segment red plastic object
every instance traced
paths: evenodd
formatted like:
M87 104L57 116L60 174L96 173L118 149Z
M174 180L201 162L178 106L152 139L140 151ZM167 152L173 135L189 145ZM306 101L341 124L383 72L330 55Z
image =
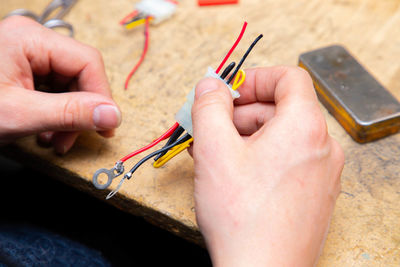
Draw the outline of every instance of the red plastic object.
M236 0L198 0L198 5L201 6L219 5L230 4L236 4L240 1Z

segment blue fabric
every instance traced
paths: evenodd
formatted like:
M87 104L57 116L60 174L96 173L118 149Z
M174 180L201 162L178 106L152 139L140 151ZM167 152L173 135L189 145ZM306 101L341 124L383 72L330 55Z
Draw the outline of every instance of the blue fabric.
M0 226L0 267L7 266L83 266L87 267L92 266L110 266L107 260L103 257L101 253L88 248L83 245L53 233L27 226Z

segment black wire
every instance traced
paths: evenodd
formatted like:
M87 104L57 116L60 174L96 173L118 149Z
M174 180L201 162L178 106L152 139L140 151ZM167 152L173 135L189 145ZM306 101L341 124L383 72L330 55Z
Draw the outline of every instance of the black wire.
M163 147L163 148L171 144L177 140L181 135L184 131L184 128L180 126L172 133L172 134L167 142ZM161 157L167 153L169 151L166 151L161 153L154 158L154 161L156 161Z
M144 18L143 14L139 13L141 14L139 14L132 18L128 21L122 24L125 25L129 24L133 22L141 19Z
M163 148L171 144L176 141L179 137L184 131L184 130L180 125L173 133L170 137L166 144L163 147ZM224 70L220 76L221 79L225 79L226 77L232 70L235 66L236 64L235 62L231 62ZM169 151L166 151L161 153L154 158L154 161L156 161L167 153Z
M235 66L236 64L235 62L231 62L224 70L222 74L220 76L221 79L225 79L227 76Z
M250 46L246 52L237 66L235 70L226 83L229 84L236 75L242 65L249 54L253 48L257 43L263 36L261 33Z
M166 144L163 147L163 148L171 144L176 141L179 137L184 131L184 130L180 125L173 133L170 137ZM226 77L232 70L235 66L236 64L235 62L231 62L224 70L220 76L221 79L225 79ZM161 153L154 158L154 161L156 161L167 153L169 151L166 151Z
M188 134L187 134L177 141L176 140L183 132L184 130L180 125L173 133L169 139L164 147L150 154L141 160L132 168L130 172L132 173L146 161L152 157L156 156L154 160L156 161L168 152L169 149L179 144L178 142L182 143L192 137ZM233 73L228 80L227 83L228 85L236 75L240 68L251 51L257 43L263 36L261 33L250 46L244 55ZM236 64L235 62L231 62L224 70L221 75L220 74L221 79L225 79L228 74L232 71ZM184 139L187 138L185 141L179 141Z
M151 158L165 151L167 151L172 148L190 139L192 137L188 134L185 134L185 135L176 141L172 144L168 146L166 146L158 150L151 153L143 158L133 166L133 168L128 172L131 174L132 174L145 162ZM129 179L133 176L131 176L127 178Z

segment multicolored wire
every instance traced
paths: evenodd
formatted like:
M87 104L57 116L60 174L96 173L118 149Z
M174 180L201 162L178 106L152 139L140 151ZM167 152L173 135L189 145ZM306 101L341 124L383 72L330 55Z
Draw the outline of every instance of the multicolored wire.
M145 162L151 158L156 157L153 166L157 168L161 167L171 159L190 146L193 141L193 137L186 133L182 136L184 130L177 122L166 131L166 132L149 144L125 156L118 161L117 164L121 164L133 157L151 148L160 143L160 142L169 138L166 144L160 149L151 153L143 158L134 165L131 170L124 175L116 189L111 192L107 197L107 199L113 196L120 188L125 179L130 179L135 171ZM245 81L246 75L244 71L240 69L244 61L254 46L262 38L261 34L251 45L244 55L234 72L229 77L229 73L235 68L235 62L230 63L224 70L220 76L228 85L233 79L232 89L237 90L243 83ZM219 73L242 38L247 26L247 22L245 22L239 35L236 41L218 67L215 73ZM141 58L128 77L125 85L126 87L130 77L131 77L143 60L148 46L148 30L149 16L145 20L145 35L146 36L145 48ZM124 18L120 23L124 25L128 25L131 23L139 23L140 20L134 20L139 14L133 12Z

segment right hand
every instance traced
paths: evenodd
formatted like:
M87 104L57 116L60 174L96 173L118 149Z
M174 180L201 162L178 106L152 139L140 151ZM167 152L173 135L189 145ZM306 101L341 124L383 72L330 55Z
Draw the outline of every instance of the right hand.
M247 70L245 82L240 89L241 97L233 104L231 95L223 83L215 79L206 79L197 84L195 100L192 111L194 135L193 153L195 168L195 198L197 222L204 237L212 260L215 266L311 266L315 264L322 249L335 203L340 191L340 177L344 162L344 157L341 147L327 132L326 122L320 109L311 79L306 71L299 68L287 67L274 67Z

